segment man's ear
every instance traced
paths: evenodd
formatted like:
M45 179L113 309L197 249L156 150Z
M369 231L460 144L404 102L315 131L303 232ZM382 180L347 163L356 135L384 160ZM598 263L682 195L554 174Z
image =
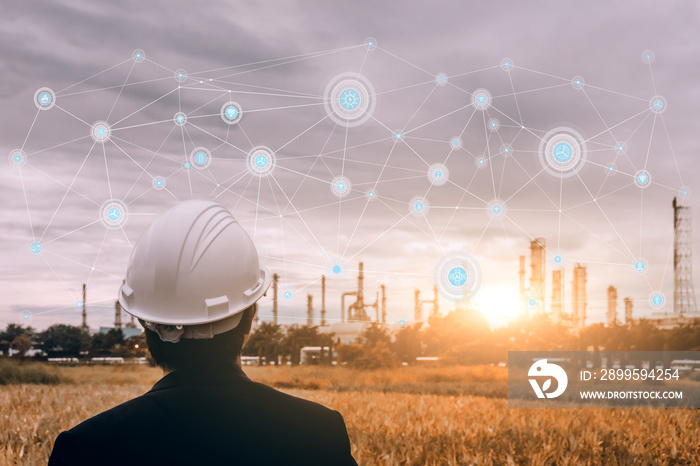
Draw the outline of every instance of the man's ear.
M257 310L257 303L254 303L252 306L245 310L240 323L241 329L244 330L244 334L249 334L251 330L253 321Z

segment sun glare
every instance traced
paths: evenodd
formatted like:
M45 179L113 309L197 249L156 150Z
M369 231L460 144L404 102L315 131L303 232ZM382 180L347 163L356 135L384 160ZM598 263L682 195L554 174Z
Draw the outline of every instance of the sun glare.
M517 290L512 288L501 286L494 286L490 287L485 287L480 290L476 296L476 300L478 307L491 327L494 328L506 325L517 317L519 303Z

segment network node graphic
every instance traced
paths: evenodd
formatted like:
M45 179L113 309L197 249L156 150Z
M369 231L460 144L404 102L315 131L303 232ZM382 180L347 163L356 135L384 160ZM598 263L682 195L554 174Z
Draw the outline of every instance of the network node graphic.
M38 241L32 241L34 242L30 243L29 249L32 254L37 255L41 253L43 249L43 245Z
M501 62L501 68L505 71L510 72L514 67L514 62L511 58L505 57Z
M141 49L137 49L133 51L132 56L133 60L136 62L142 62L145 58L145 54L143 50Z
M487 204L487 213L491 219L497 219L502 218L506 216L506 206L504 202L498 199L494 199Z
M336 76L327 84L324 96L324 103L327 114L336 123L348 127L358 126L367 121L372 115L376 104L374 87L363 75L352 72L347 72Z
M35 93L34 98L35 105L41 110L49 110L55 105L56 101L56 96L53 90L47 87L39 88Z
M111 134L111 129L110 125L103 121L98 121L93 124L91 128L91 136L94 141L98 143L104 143L110 140Z
M587 154L587 147L584 138L576 131L571 128L565 127L558 127L551 130L542 138L539 148L539 157L541 165L546 171L552 175L564 178L573 176L581 170L586 162Z
M119 229L127 222L128 216L128 207L123 201L116 199L109 199L100 206L99 213L99 218L104 226L110 229Z
M338 258L331 260L327 267L326 276L333 280L337 280L344 279L347 275L347 267L345 262Z
M228 124L234 124L238 123L241 119L242 115L242 108L238 103L233 101L229 101L224 104L221 108L221 117L224 122Z
M10 164L14 167L18 168L25 164L27 159L26 154L20 149L16 149L11 151L8 159Z
M648 187L651 183L651 176L648 171L643 170L639 170L634 176L634 182L638 187L643 189Z
M187 121L187 117L185 113L181 112L177 112L174 116L173 120L176 125L180 126L184 126Z
M25 310L20 313L20 321L24 324L31 322L33 316L31 312L27 310Z
M650 108L653 113L659 114L665 111L667 106L665 98L657 95L653 97L650 101Z
M186 71L182 69L179 69L175 71L174 76L176 81L180 83L182 83L186 80L188 76Z
M634 271L640 274L644 274L647 270L647 261L643 258L636 258L633 264Z
M197 147L191 151L189 160L191 164L194 168L199 170L203 170L209 167L212 161L212 157L210 152L207 148L203 147Z
M343 198L349 195L351 191L351 183L349 179L343 176L337 176L331 183L331 192L339 198Z
M476 109L483 110L487 109L491 104L491 95L489 91L485 89L478 89L473 92L472 97L472 103Z
M482 280L480 267L476 260L469 254L462 252L454 252L447 254L440 259L436 265L434 272L434 283L437 287L440 294L447 299L454 302L465 301L475 296L479 289Z
M557 270L564 269L567 264L566 255L560 251L556 250L548 254L547 257L549 265L553 270Z
M502 232L525 248L527 238L546 237L550 246L570 248L584 234L586 253L578 261L597 277L625 270L619 279L634 281L628 295L648 298L653 309L665 305L673 261L657 262L652 238L630 234L628 224L612 209L625 208L646 227L656 213L645 199L674 195L683 207L689 203L692 171L680 166L665 124L655 117L668 106L649 80L649 87L639 95L622 81L608 89L586 86L583 79L549 69L543 73L524 64L516 70L512 58L491 57L483 67L424 73L430 66L380 52L373 37L350 47L274 59L274 68L257 65L272 57L256 57L256 62L229 64L247 72L232 80L231 68L201 69L192 78L169 63L158 64L138 48L98 75L70 83L51 82L63 104L54 112L43 112L55 106L58 96L48 87L37 90L33 105L24 102L38 122L12 144L7 173L18 188L16 204L28 207L26 233L19 252L34 266L54 278L79 278L97 290L110 290L109 282L124 272L106 257L125 257L150 217L181 200L205 198L226 204L263 250L273 241L276 252L260 256L269 268L297 288L280 288L279 300L286 306L283 319L300 319L307 302L290 304L320 286L317 278L354 278L359 254L379 274L368 274L367 290L373 294L384 267L402 252L401 246L424 241L431 250L447 250L455 243L474 252ZM474 258L453 253L426 271L418 257L403 272L422 289L431 273L442 297L458 301L475 295L482 278ZM546 250L548 270L571 268L573 264L557 249ZM78 248L71 249L97 220L109 229ZM56 310L84 307L76 291L67 290ZM550 301L533 292L523 302L532 309L542 310ZM413 296L391 291L397 308L411 306ZM637 66L649 74L654 52L644 51L641 64L636 51ZM388 290L403 286L392 270L385 275ZM293 80L306 60L312 60L312 73ZM349 71L322 82L323 73L333 77L338 63ZM111 295L92 292L94 302L107 302ZM106 106L105 121L89 125ZM568 127L567 122L585 129L584 136ZM241 122L243 110L237 99L246 106L246 122ZM278 149L253 144L256 139ZM404 327L408 319L393 319ZM213 167L211 151L218 155Z
M660 291L655 291L651 293L649 298L649 302L652 308L659 309L663 308L666 303L666 299L664 294Z
M76 310L82 310L84 306L84 304L82 300L78 300L77 302L76 300L75 306Z
M441 163L435 163L430 166L428 170L428 178L431 184L437 186L441 186L447 183L449 176L449 171L445 165Z
M276 165L276 157L274 152L267 146L260 145L255 147L248 153L247 164L249 171L256 176L267 176L271 174Z
M430 205L428 201L422 196L414 196L409 202L409 210L411 214L416 217L423 217L427 215L430 209Z

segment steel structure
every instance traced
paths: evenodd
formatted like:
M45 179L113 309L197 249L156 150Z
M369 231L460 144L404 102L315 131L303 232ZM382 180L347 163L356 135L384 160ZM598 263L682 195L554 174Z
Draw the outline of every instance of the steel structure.
M684 206L678 204L675 197L672 204L674 211L674 313L678 316L682 316L687 313L696 311L697 307L692 277L692 219L690 207Z

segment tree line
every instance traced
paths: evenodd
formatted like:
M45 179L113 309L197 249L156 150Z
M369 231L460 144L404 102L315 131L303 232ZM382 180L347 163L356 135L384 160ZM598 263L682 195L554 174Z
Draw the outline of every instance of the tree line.
M264 321L256 326L243 350L243 356L254 357L261 364L300 364L302 347L323 347L304 363L331 365L333 362L361 369L371 369L396 366L402 363L413 364L421 357L437 357L440 364L496 364L507 361L507 351L604 351L700 351L700 323L696 322L672 329L659 329L653 321L641 319L629 325L606 326L602 324L594 324L577 331L544 318L533 318L514 322L507 326L491 329L480 313L467 309L431 317L426 325L415 323L391 332L387 325L376 323L369 323L352 343L343 343L332 333L319 332L319 326L297 325L279 325ZM147 356L144 334L125 340L121 329L111 329L108 333L88 334L79 327L60 324L52 326L41 332L10 323L0 334L0 351L7 357L11 351L17 357L23 357L33 348L42 350L42 357Z

